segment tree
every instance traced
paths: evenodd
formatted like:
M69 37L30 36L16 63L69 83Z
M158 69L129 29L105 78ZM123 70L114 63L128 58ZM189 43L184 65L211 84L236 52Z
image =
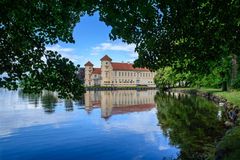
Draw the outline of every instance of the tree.
M155 83L159 88L164 90L164 89L177 86L180 87L186 87L190 85L190 84L194 84L194 83L196 80L196 75L194 75L189 72L184 72L180 73L175 70L174 68L167 66L169 67L166 67L158 69L154 78L154 81Z
M67 58L63 58L56 52L46 50L45 45L50 44L56 44L59 40L68 43L74 43L74 40L72 36L73 29L76 23L80 21L80 17L87 13L91 14L91 10L88 6L86 2L75 0L67 1L59 0L25 0L21 1L15 0L11 1L5 0L1 0L0 3L1 8L0 13L0 75L3 75L0 79L0 87L4 87L10 89L16 89L19 85L19 81L22 81L22 86L25 91L32 92L38 92L44 89L52 91L58 91L60 96L67 97L79 98L84 91L82 83L76 76L77 67Z
M240 14L240 2L232 0L219 1L217 0L202 0L198 1L190 0L175 1L157 0L121 0L117 1L113 0L71 0L67 1L63 0L25 0L21 1L15 0L11 1L3 0L0 1L0 64L0 74L8 74L5 77L0 79L0 86L16 90L18 81L27 80L42 81L37 79L36 73L41 75L46 78L48 70L51 61L52 69L56 69L58 62L66 64L64 68L72 68L73 64L67 59L61 58L58 54L46 51L45 44L54 44L60 41L68 43L74 43L72 35L73 29L76 23L80 21L80 17L86 14L92 15L94 12L98 12L101 20L112 27L110 35L111 40L122 39L124 42L136 44L136 50L140 56L135 62L135 66L145 67L156 70L162 67L170 66L185 71L198 74L208 74L217 66L221 66L228 57L234 55L239 56L240 43L239 38L240 28L240 21L238 17ZM55 81L52 79L46 83L53 87L37 86L43 89L61 90L63 94L66 87L62 86L54 87ZM65 78L69 75L64 75L58 70L53 71L58 75L62 75L63 84L65 84ZM223 79L227 79L227 73L222 72ZM74 79L77 85L77 80L73 75L69 76ZM72 95L72 88L67 90Z
M235 55L239 55L240 43L239 37L240 29L240 20L238 16L240 13L240 2L231 0L222 1L214 0L213 1L205 0L196 1L190 0L175 1L157 0L150 1L144 0L140 2L138 1L133 1L123 0L121 1L101 1L99 7L101 20L107 24L112 26L112 30L110 35L112 39L121 38L128 43L135 43L139 57L135 62L135 66L146 67L156 70L166 66L177 65L179 70L191 71L192 73L205 74L211 73L213 68L217 66L221 66L229 56ZM221 75L223 79L227 79L228 73L222 71Z

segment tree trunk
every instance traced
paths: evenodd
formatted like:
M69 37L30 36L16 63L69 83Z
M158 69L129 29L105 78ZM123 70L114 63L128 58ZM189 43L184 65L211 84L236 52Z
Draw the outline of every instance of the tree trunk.
M225 79L222 83L222 91L227 91L228 87L227 86L227 81Z
M232 57L232 63L231 78L231 84L233 84L233 83L237 78L238 70L237 55L233 54Z
M223 72L221 72L220 75L222 79L222 91L227 91L228 87L227 84L228 86L227 81L226 74L227 76L227 74Z

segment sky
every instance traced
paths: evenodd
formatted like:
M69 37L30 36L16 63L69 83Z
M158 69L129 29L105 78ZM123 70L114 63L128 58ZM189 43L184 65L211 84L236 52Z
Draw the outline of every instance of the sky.
M74 30L73 35L75 42L74 44L60 42L57 44L49 46L46 48L54 51L58 51L58 53L74 62L75 65L80 64L81 67L84 67L84 65L87 61L91 61L94 65L94 67L100 67L100 59L106 54L111 57L114 62L133 62L137 58L137 54L138 53L134 52L135 47L134 43L129 45L118 40L114 41L110 40L109 36L110 30L111 32L111 27L107 26L102 22L99 21L99 16L97 13L92 16L87 16L81 17L80 22L76 26Z

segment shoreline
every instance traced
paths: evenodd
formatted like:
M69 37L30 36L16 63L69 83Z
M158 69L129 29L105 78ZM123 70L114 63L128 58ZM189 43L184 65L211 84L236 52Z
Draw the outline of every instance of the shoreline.
M120 87L106 86L92 86L90 87L85 87L86 91L105 91L110 90L108 91L115 90L153 90L157 89L157 87L153 87L141 86L120 86L122 87L118 86Z
M219 105L220 106L226 107L229 108L240 108L240 106L237 105L233 103L228 101L226 98L216 95L213 94L213 93L205 91L201 91L201 90L188 88L184 89L178 88L180 89L176 88L171 88L173 89L169 89L168 91L177 92L186 93L191 95L200 96L205 98L209 100L214 102L214 103Z

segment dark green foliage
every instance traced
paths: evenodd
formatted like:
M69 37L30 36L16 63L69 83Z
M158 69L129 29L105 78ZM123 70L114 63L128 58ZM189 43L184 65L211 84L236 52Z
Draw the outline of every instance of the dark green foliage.
M238 15L240 15L240 2L229 0L219 2L218 0L210 1L206 0L194 1L187 0L177 1L155 0L151 1L143 0L144 1L126 0L115 1L100 1L98 8L101 20L112 27L110 37L113 39L122 38L122 40L128 43L135 43L139 57L135 62L135 66L142 67L147 67L153 70L170 66L179 73L190 73L195 76L205 78L212 74L215 68L225 68L219 73L223 89L227 89L226 85L229 81L229 68L226 68L226 62L230 62L229 58L233 55L239 56L240 44L240 20ZM219 80L210 85L213 86L218 85Z
M62 1L52 0L47 1L33 0L15 0L11 1L5 0L1 0L0 3L0 54L0 75L3 74L0 80L0 87L4 87L10 89L17 89L18 85L18 82L23 81L22 86L26 92L38 92L44 89L54 91L58 91L62 96L73 97L77 98L84 90L83 86L77 78L75 72L77 69L72 62L65 58L62 58L59 54L48 51L45 50L45 44L54 44L60 41L70 43L74 42L72 35L73 29L76 23L80 21L80 18L87 10L90 14L90 9L86 7L87 2L75 0L68 1L60 0Z
M240 155L240 127L238 126L237 126L227 132L220 142L219 141L217 148L218 152L217 156L218 154L219 159L226 160L235 160L239 159Z
M136 50L139 54L139 58L135 61L136 66L145 66L155 70L166 66L171 66L178 63L182 67L179 69L190 71L197 73L210 73L212 68L212 67L221 66L222 60L232 54L239 54L239 28L240 22L238 16L240 12L240 2L229 0L220 2L216 0L212 1L191 1L187 0L179 1L171 1L159 0L149 1L145 0L141 1L119 0L121 1L101 1L99 8L101 19L103 21L108 25L112 25L112 31L110 35L112 39L120 38L129 43L135 43L137 46Z
M77 69L73 64L72 62L65 58L63 58L55 52L49 51L48 50L46 54L50 56L46 56L46 63L47 67L41 70L37 69L30 72L30 74L21 81L21 88L22 86L24 92L31 93L37 93L41 92L44 87L45 90L52 91L57 91L60 98L72 98L77 99L81 98L82 93L85 91L82 85L82 83L76 75Z
M232 84L232 88L236 89L240 89L240 75L239 75L236 80L234 80Z
M233 54L239 57L240 43L239 37L240 32L239 28L240 2L231 0L220 1L216 0L211 1L207 0L193 1L187 0L177 1L155 0L151 1L147 0L100 0L71 0L67 1L63 0L15 0L11 1L7 0L0 0L0 74L8 75L0 79L0 87L5 87L11 89L17 89L17 81L31 81L31 84L36 84L43 79L48 79L46 86L40 85L36 86L37 90L44 89L50 89L65 92L72 91L73 86L66 90L66 80L69 80L68 75L62 74L69 68L72 72L73 64L69 61L60 57L56 60L57 55L48 53L45 49L45 44L55 44L59 41L70 43L74 43L72 35L75 24L80 21L80 17L86 14L92 15L96 10L100 16L100 20L105 22L105 24L112 27L110 38L114 40L119 38L128 43L132 43L136 44L136 50L140 56L135 62L135 66L146 67L155 70L168 66L178 70L178 73L204 74L208 74L212 72L215 67L223 66L224 61ZM226 71L221 73L223 82L226 82L227 75ZM49 67L53 72L52 79L46 78L49 74ZM65 71L61 72L58 68L60 64L65 67ZM60 82L63 87L56 87L59 89L54 89L54 84L59 85ZM62 77L56 81L58 79L53 75L60 75L61 73ZM45 59L52 59L51 63L43 61ZM40 77L35 75L40 73ZM71 74L70 78L74 78ZM74 84L78 84L75 80Z

